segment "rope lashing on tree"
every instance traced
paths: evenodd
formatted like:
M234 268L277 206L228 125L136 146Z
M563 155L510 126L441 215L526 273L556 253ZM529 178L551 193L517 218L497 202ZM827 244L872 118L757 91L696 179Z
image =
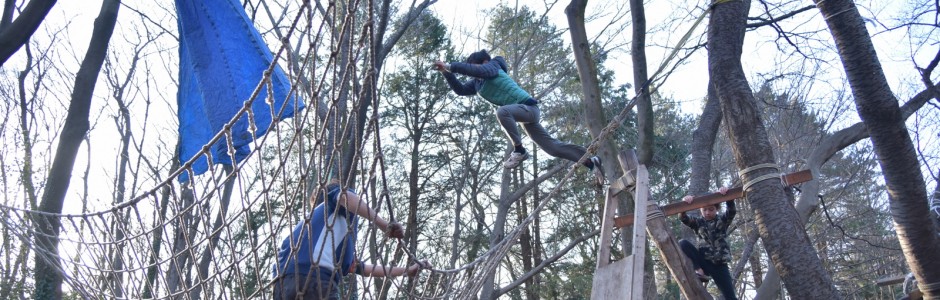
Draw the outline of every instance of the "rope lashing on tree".
M663 211L659 205L655 203L651 203L650 208L647 213L647 221L652 220L656 218L665 218L665 215Z
M918 290L922 291L931 291L936 292L940 291L940 281L936 281L938 282L928 283L917 283Z
M742 191L746 194L749 188L753 185L762 181L770 179L777 178L781 179L784 185L787 185L783 178L783 174L779 173L779 168L776 164L772 163L764 163L745 168L739 171L739 176L743 178L747 174L756 170L763 169L772 169L777 172L762 175L747 182L742 186Z

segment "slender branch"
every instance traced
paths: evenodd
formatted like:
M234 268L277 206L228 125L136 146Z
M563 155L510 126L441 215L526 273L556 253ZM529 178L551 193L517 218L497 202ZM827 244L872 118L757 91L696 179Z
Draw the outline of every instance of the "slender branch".
M577 245L586 240L600 233L600 229L597 229L579 238L572 241L564 248L557 253L529 271L511 283L499 289L496 293L497 297L510 291L523 283L533 276L542 272L544 268L558 260Z
M778 22L795 16L799 14L811 10L817 7L814 5L809 5L793 11L775 18L776 17L771 16L770 19L766 19L758 17L749 17L748 20L756 20L760 22L750 23L746 25L746 28L756 28L764 26L773 24Z

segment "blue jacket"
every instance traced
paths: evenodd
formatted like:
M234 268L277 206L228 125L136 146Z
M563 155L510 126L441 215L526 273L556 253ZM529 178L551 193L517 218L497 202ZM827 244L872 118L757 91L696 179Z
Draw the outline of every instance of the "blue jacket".
M322 270L321 265L337 266L332 272L340 276L331 276L333 281L339 281L340 277L356 271L355 254L355 244L357 233L357 216L338 205L337 199L340 189L328 191L327 201L318 205L310 215L309 222L302 220L295 226L290 236L284 239L277 255L277 263L274 267L274 276L293 274L303 276ZM333 257L322 257L329 261L321 261L321 256L327 253L331 253ZM338 232L345 232L344 236L331 236ZM297 250L292 253L292 247ZM337 224L346 224L343 227ZM322 249L326 247L330 249Z
M473 95L478 94L486 100L491 103L498 106L513 104L518 104L532 98L528 93L524 90L512 79L508 76L508 70L504 58L500 56L497 56L487 62L482 64L471 64L460 62L452 62L450 65L450 72L444 72L444 75L449 85L456 94L461 95ZM457 79L454 73L473 77L473 79L465 83Z

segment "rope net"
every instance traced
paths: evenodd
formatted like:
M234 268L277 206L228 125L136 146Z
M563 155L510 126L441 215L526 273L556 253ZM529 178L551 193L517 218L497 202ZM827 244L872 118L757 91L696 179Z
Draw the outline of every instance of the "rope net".
M224 299L269 298L275 278L273 271L280 245L297 224L309 224L310 212L323 201L311 201L337 170L355 170L355 181L342 184L356 189L359 196L384 218L393 220L380 135L374 90L348 83L348 78L365 78L365 83L376 85L372 64L375 44L368 21L340 17L356 7L373 3L357 3L345 8L305 3L296 12L273 55L291 78L293 99L306 99L307 108L290 119L278 120L272 109L272 124L264 136L254 136L251 152L245 160L227 165L211 164L206 174L196 175L192 165L198 158L214 161L209 149L217 140L227 144L230 157L234 157L232 125L239 120L247 120L251 134L257 129L250 103L257 100L273 104L270 75L273 63L247 103L198 155L187 161L150 190L112 206L79 214L53 214L2 205L3 225L41 259L57 264L70 293L89 299ZM521 223L507 232L500 242L474 260L458 266L451 262L449 268L425 270L415 277L375 277L345 276L339 286L340 298L475 299L488 276L492 276L517 239L573 175L577 165L569 164L567 172ZM355 257L363 263L384 266L407 266L423 256L419 248L411 249L400 241L388 238L368 220L360 219ZM597 149L597 141L607 138L626 118L634 98L589 146L583 161ZM59 240L53 252L37 243L36 236ZM48 235L38 228L59 228L57 236ZM182 183L176 179L185 172L190 180ZM264 89L268 99L255 99ZM356 224L349 223L346 229L353 230ZM332 219L326 226L338 225Z

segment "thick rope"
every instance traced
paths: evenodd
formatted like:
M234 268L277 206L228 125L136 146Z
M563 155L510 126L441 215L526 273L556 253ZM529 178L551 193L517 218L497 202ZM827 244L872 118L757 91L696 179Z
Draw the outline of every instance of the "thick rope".
M751 172L762 169L772 169L777 172L762 175L750 180L743 184L742 191L747 194L748 189L755 184L761 182L765 180L776 178L783 180L783 174L779 173L779 168L776 164L770 163L764 163L745 168L739 171L739 176L743 178L743 177Z

